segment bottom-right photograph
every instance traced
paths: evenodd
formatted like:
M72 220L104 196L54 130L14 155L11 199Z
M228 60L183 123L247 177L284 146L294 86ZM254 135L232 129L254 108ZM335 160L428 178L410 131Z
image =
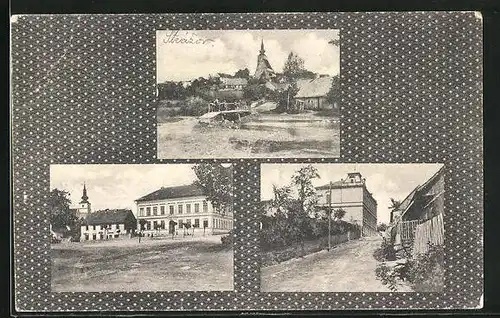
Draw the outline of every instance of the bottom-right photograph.
M440 292L444 284L444 164L345 164L338 163L324 164L277 164L261 164L261 292Z

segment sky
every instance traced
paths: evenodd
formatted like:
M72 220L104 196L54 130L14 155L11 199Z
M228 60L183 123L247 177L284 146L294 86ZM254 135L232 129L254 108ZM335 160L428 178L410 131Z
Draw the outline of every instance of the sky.
M438 171L444 165L440 164L312 164L319 171L320 179L313 179L313 185L318 186L327 184L331 181L339 181L342 177L344 180L349 172L360 172L363 178L366 178L366 188L370 191L377 202L377 223L389 223L390 215L390 198L402 201L416 187L424 183ZM272 189L273 185L281 186L290 184L291 177L295 171L307 164L261 164L261 200L273 199L273 193Z
M162 187L185 185L190 184L197 179L191 164L122 164L118 165L106 164L97 164L95 165L50 165L50 186L51 190L55 188L69 192L73 207L77 205L81 199L84 181L85 182L88 196L93 211L105 209L116 209L123 208L130 209L136 214L135 200Z
M205 44L165 43L165 39L176 30L160 30L156 32L157 55L157 82L190 80L200 77L207 77L211 74L222 73L234 74L237 70L247 68L254 74L257 63L257 58L262 40L263 40L267 57L271 65L276 72L281 72L288 54L292 51L304 59L305 68L316 73L333 75L338 75L340 71L340 48L327 42L333 39L339 39L339 30L328 30L192 30L178 30L177 38L212 40L210 41L199 41Z

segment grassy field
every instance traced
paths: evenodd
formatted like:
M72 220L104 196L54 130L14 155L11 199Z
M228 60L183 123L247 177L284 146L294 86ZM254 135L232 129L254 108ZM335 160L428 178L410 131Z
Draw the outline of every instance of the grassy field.
M219 127L220 126L206 127L198 125L198 118L192 117L158 118L158 158L162 159L177 158L251 158L274 157L338 157L340 153L340 127L338 117L329 118L309 113L296 115L284 114L261 114L244 123L239 129Z
M52 292L101 292L124 291L192 291L233 290L233 253L231 248L222 246L219 235L196 239L176 240L166 239L156 240L144 238L139 244L137 239L114 240L101 242L67 243L56 244L51 247L52 261Z

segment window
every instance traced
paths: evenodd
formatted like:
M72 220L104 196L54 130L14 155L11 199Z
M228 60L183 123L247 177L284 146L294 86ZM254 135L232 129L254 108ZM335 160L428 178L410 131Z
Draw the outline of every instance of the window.
M186 212L187 214L191 213L191 204L186 204Z
M158 207L156 206L154 206L153 209L153 215L156 216L158 211Z
M174 206L170 205L169 208L169 214L172 215L174 214Z
M208 228L208 220L204 219L206 220L203 220L203 226L204 228Z
M142 206L139 210L139 214L140 216L144 216L144 209Z
M184 212L182 211L183 209L182 210L183 206L182 205L178 205L178 213L181 214Z
M165 206L162 206L160 207L161 215L165 215Z
M204 200L203 203L203 212L206 213L208 212L208 205L207 201Z
M157 224L158 226L157 221L153 221L153 229L157 230L155 229L157 229Z
M194 206L194 211L195 213L199 213L199 203L195 203Z
M93 225L93 230L96 230L96 225Z
M87 224L86 226L86 231L90 230L89 229L89 226Z
M120 228L120 224L116 224L116 229L119 229Z
M153 222L149 221L146 223L147 227L146 229L149 230L151 230L152 224L152 223Z
M194 221L194 227L199 228L200 222L198 221L200 221L197 217Z
M161 229L165 229L165 222L163 219L161 222Z
M146 216L151 216L151 207L146 207Z
M178 221L178 227L180 230L183 226L183 221L184 220L180 219Z

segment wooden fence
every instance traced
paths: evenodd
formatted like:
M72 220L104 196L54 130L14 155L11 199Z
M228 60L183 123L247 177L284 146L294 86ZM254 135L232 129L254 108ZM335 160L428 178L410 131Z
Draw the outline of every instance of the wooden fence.
M414 255L426 253L428 251L429 243L436 245L444 245L444 230L443 215L442 213L423 223L417 225L414 236L413 249L413 253Z
M414 240L415 230L418 225L420 221L421 220L412 220L410 221L402 221L398 223L398 231L400 234L402 243L410 243Z

